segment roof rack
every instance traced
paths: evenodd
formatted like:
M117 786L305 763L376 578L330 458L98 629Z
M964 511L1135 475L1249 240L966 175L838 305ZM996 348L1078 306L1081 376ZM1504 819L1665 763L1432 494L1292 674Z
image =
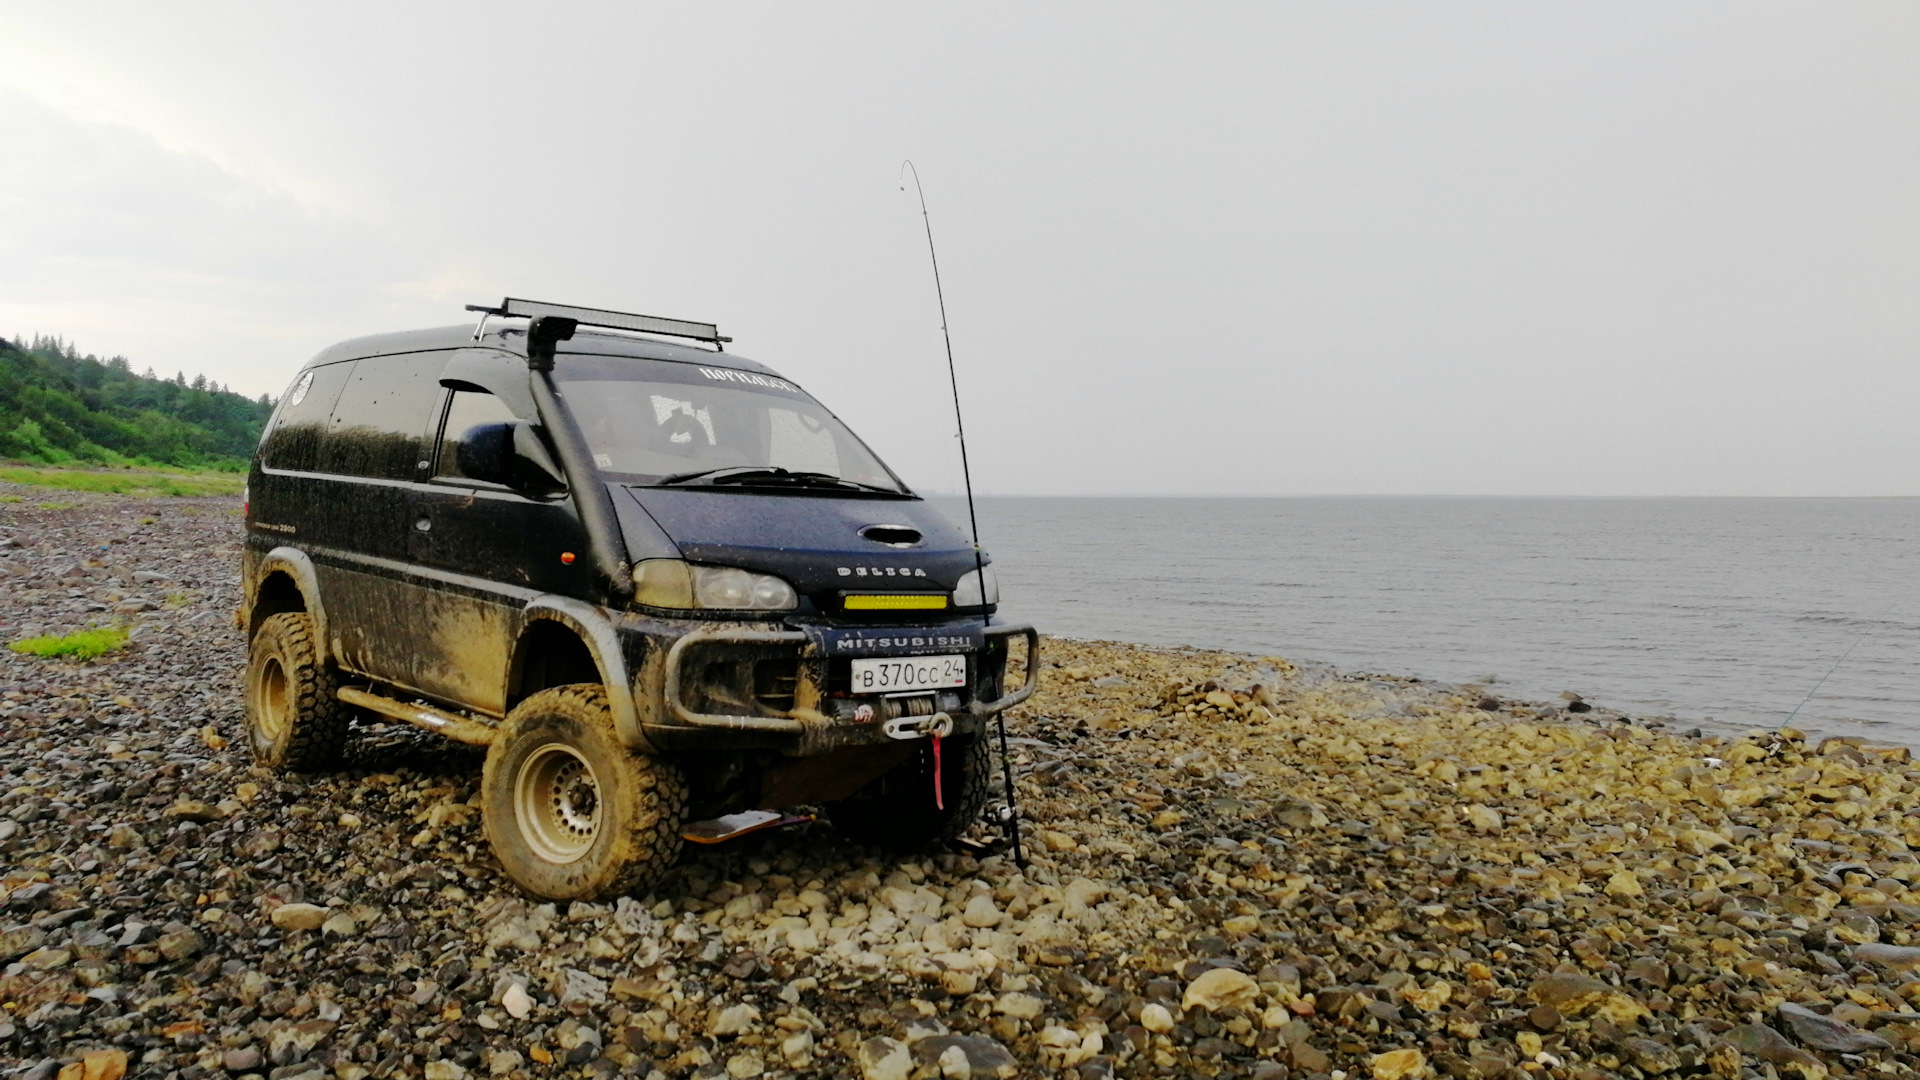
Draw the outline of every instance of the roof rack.
M530 317L551 316L572 320L580 325L624 330L705 341L718 346L733 339L718 334L717 325L705 323L527 300L507 297L497 306L465 304L465 310L501 317Z

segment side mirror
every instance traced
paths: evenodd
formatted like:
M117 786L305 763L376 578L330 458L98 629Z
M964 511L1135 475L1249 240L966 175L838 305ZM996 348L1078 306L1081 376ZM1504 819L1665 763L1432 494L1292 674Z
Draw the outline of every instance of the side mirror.
M565 489L566 483L562 469L555 462L545 444L531 425L523 421L516 421L511 425L513 454L509 467L508 485L517 489L537 494L553 494Z
M457 446L456 461L461 474L471 479L499 484L530 494L552 494L565 488L565 482L560 470L532 426L524 421L475 425L463 433Z

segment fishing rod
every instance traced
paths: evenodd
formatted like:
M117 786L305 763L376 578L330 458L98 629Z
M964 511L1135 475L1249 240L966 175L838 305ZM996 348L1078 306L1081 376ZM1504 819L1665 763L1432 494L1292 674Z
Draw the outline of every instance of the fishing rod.
M1783 722L1781 726L1790 726L1793 720L1805 705L1810 702L1824 684L1837 669L1857 648L1874 627L1871 622L1854 640L1848 648L1833 664ZM1882 622L1900 602L1906 598L1903 594L1882 612L1881 616L1872 622Z
M975 576L981 590L981 606L983 629L987 627L989 617L986 612L986 579L965 439L959 392L947 316L929 214L917 169L909 158L901 167L900 188L904 193L906 174L911 173L922 213L939 308L953 400L975 565ZM1005 827L1013 849L1016 865L1024 868L1025 862L1020 835L1016 798L1003 711L994 715L997 725L1006 802ZM935 776L938 785L940 765L936 740ZM1037 658L1030 655L1027 663L1032 664Z

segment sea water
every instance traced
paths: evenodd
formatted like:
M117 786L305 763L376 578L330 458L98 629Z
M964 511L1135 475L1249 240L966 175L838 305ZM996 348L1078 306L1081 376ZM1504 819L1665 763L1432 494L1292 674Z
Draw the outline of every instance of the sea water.
M1920 499L1133 498L982 497L978 505L983 545L994 559L1007 610L1057 635L1213 648L1329 662L1346 672L1375 672L1485 685L1490 693L1517 699L1554 700L1565 690L1639 717L1672 717L1721 731L1780 725L1819 684L1793 722L1808 730L1920 745ZM965 503L941 497L937 504L964 527Z

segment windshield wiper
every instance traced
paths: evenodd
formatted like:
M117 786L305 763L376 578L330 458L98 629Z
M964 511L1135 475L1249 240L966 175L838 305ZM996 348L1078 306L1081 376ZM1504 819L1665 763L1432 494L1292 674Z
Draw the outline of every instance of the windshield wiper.
M902 494L898 489L863 483L832 474L814 471L788 470L780 470L783 475L781 479L789 479L795 482L812 485L845 487L891 494Z
M721 474L728 474L740 472L762 473L769 471L763 467L741 466L722 467L671 474L661 478L655 482L656 486L667 486L702 478L717 477Z
M758 484L848 488L897 495L903 493L895 489L853 481L828 473L772 467L734 466L674 474L656 480L656 486L669 486L702 479L711 484L747 485Z

